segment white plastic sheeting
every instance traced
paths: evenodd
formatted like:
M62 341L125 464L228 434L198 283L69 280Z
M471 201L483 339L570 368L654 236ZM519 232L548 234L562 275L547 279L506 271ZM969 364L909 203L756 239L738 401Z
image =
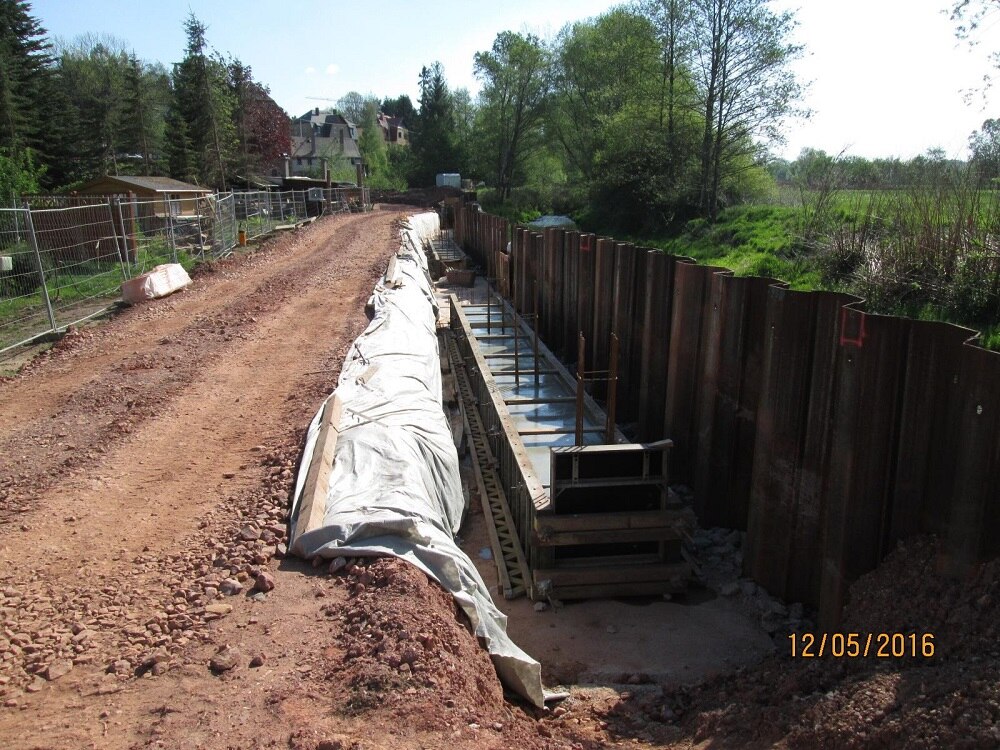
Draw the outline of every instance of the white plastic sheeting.
M438 214L426 213L410 217L403 229L400 249L369 301L375 317L350 350L333 395L343 404L324 508L313 528L296 529L291 551L302 557L395 556L414 564L450 591L471 622L480 641L486 647L504 684L539 707L545 701L538 663L515 645L506 633L506 616L497 609L475 566L454 540L466 508L451 429L443 411L439 352L436 331L437 310L422 242L438 231ZM310 427L294 496L293 520L300 511L306 479L320 432L322 407Z
M141 301L164 297L189 285L192 281L182 265L175 263L158 265L149 271L123 283L121 289L123 301L129 304L134 304Z

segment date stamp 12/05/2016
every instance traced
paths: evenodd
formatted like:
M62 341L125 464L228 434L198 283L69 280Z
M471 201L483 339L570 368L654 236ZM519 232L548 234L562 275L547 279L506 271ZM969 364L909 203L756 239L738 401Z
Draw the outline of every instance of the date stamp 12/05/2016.
M793 633L788 636L792 658L817 658L826 656L836 658L894 658L915 657L932 658L935 654L934 634L927 633Z

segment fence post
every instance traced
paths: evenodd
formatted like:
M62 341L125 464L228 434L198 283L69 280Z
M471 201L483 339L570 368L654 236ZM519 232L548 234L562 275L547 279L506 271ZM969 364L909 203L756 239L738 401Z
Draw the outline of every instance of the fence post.
M174 227L172 205L171 199L165 197L165 201L167 220L168 236L172 253L173 263L179 263L174 232Z
M129 244L128 240L129 236L128 230L124 221L124 214L121 203L120 197L116 197L115 200L119 223L122 229L122 238L124 251L124 258L130 267L133 260L129 251Z
M115 214L114 205L118 208L117 214L120 222L121 218L120 201L118 196L111 196L108 200L109 215L115 234L115 242L124 281L130 279L125 258L127 254L127 246L124 238L119 242L118 226L115 220ZM126 247L126 253L123 254L122 249L124 244ZM124 225L122 224L123 229L122 233L124 236Z
M27 231L35 257L36 266L41 284L41 288L44 301L52 332L56 331L57 327L50 297L48 293L46 281L31 212L30 204L25 201L24 210L26 219Z
M205 260L206 256L205 251L205 234L202 219L201 197L193 197L195 215L197 220L198 228L198 235L197 239L198 253L201 259Z

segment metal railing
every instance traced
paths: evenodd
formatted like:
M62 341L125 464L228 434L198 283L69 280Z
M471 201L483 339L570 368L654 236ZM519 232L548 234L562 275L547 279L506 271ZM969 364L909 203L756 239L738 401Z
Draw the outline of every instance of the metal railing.
M284 227L324 213L366 209L369 205L367 188L272 192L264 191L233 192L188 198L137 199L133 196L78 197L44 196L25 201L22 207L0 209L0 354L108 311L119 300L121 283L164 263L180 263L190 268L194 263L228 256L239 244L239 231L244 231L247 240L256 240Z

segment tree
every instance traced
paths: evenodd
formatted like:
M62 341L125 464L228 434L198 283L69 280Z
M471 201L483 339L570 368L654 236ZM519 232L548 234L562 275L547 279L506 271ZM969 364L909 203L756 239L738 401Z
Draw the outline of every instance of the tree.
M481 161L481 155L475 130L476 126L477 108L468 90L464 87L455 90L452 95L452 123L453 143L458 171L464 175L468 173L478 173L478 165Z
M362 132L358 144L367 169L369 186L378 189L405 189L406 183L395 171L389 157L389 150L378 122L379 109L377 100L372 99L366 104L361 121Z
M509 198L517 170L521 167L531 148L537 145L548 89L548 54L536 36L505 31L498 34L490 51L476 53L474 66L475 74L484 83L480 96L484 127L483 140L490 157L493 175L500 201Z
M130 64L125 42L108 36L84 35L69 43L58 43L58 74L55 81L76 117L73 150L76 167L74 176L78 179L87 179L104 174L118 174L130 171L120 158L125 156L124 144L127 125L127 86Z
M774 13L764 0L692 0L696 39L695 56L703 123L703 134L700 152L700 203L703 216L713 219L717 216L725 180L753 166L762 154L763 142L782 142L781 126L785 118L795 112L794 105L803 92L788 64L801 54L802 48L787 41L796 22L791 12Z
M130 55L126 78L125 126L122 138L127 150L141 157L140 172L147 175L162 174L166 168L165 149L165 122L171 99L170 80L166 70L160 63L148 64L139 60L134 53Z
M287 115L272 99L267 88L253 79L252 70L238 59L232 59L229 64L229 81L235 104L233 114L239 147L241 172L244 179L276 168L283 156L291 151L290 123Z
M41 181L44 174L44 167L36 162L31 148L22 148L15 155L10 148L0 148L0 206L18 205L21 196L35 194L40 191Z
M980 32L991 18L995 16L1000 10L1000 0L954 0L950 12L950 19L955 25L955 34L958 39L968 43L970 47L977 46L981 41ZM993 50L989 56L994 67L1000 67L1000 50ZM989 89L992 84L992 73L988 71L983 76L984 88Z
M47 162L50 152L44 138L49 111L46 94L51 86L51 71L52 61L45 31L31 14L29 4L20 0L0 0L0 148L7 158L5 170L26 169L33 175L34 165L38 156Z
M973 132L970 137L969 142L973 165L977 168L980 178L985 181L993 181L1000 177L1000 120L994 119L987 119L982 125L981 129Z
M382 100L381 107L382 112L388 116L401 118L407 126L412 127L416 119L416 111L408 95L402 94L392 99L387 97Z
M658 125L666 128L668 143L673 150L678 147L672 143L678 128L677 123L683 111L692 109L695 99L695 91L690 75L689 65L695 39L693 26L694 14L691 0L642 0L639 6L640 11L653 25L660 48L659 83L657 101Z
M166 120L166 136L165 140L167 160L169 175L176 179L187 182L195 182L199 179L186 120L177 103L178 97L174 88L171 106L168 109Z
M224 189L233 163L236 143L236 135L233 123L234 97L228 85L227 65L216 55L209 55L206 38L207 27L191 12L184 24L187 37L186 57L174 67L174 106L186 124L187 134L199 182ZM176 139L172 150L177 151Z
M419 76L420 106L415 125L411 127L413 158L411 184L422 185L432 184L437 173L454 171L458 167L456 150L454 145L452 98L445 79L443 67L438 61L427 67L423 67Z
M350 91L339 99L336 104L339 112L347 119L353 123L360 124L364 118L366 113L366 109L370 104L374 103L377 111L378 105L378 101L372 94L364 95L356 91Z
M592 181L603 147L613 135L611 127L620 127L622 121L650 123L658 57L658 47L653 27L648 20L620 7L593 20L566 26L558 36L552 64L552 94L547 118L550 134L563 149L569 167L585 181Z

